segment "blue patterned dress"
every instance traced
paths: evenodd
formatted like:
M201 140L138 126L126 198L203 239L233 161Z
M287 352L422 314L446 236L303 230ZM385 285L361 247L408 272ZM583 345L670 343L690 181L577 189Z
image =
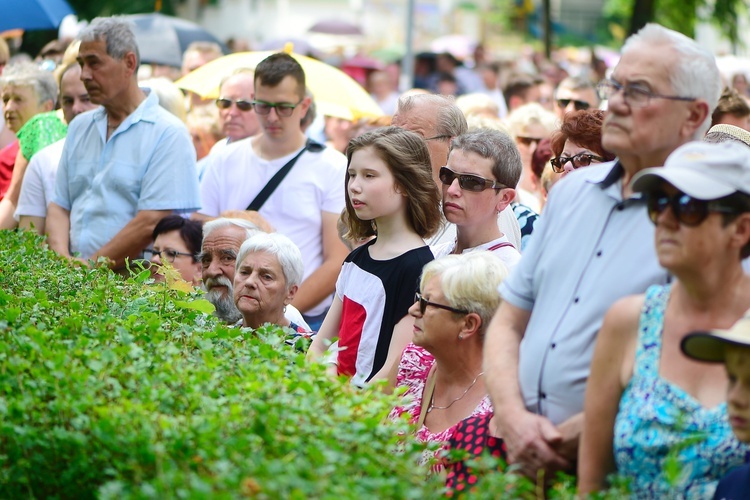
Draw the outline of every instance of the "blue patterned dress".
M631 492L634 498L711 498L719 479L732 469L743 463L747 447L735 438L727 420L725 403L709 409L704 407L684 390L658 376L664 314L671 286L651 286L647 291L640 319L633 377L623 393L615 423L614 452L618 473L630 479Z

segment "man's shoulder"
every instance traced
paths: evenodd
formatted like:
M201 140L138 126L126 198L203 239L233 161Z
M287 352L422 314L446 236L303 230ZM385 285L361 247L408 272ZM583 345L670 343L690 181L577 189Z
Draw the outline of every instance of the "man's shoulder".
M300 160L307 164L314 164L336 169L337 170L345 168L348 159L343 154L331 147L325 147L321 150L316 152L314 151L309 151L300 158Z

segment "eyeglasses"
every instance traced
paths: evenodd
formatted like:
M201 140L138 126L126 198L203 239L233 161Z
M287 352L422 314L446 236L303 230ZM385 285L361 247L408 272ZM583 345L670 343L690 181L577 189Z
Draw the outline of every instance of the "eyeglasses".
M516 136L516 140L522 144L526 146L529 146L533 143L537 145L541 142L542 138L538 138L523 136Z
M492 180L486 179L480 176L471 174L458 174L450 169L446 166L442 166L439 171L439 178L442 183L447 186L451 186L457 177L459 183L459 187L463 190L474 192L481 192L487 189L500 189L508 187L500 183Z
M719 201L711 200L700 200L692 197L682 192L678 192L671 196L662 191L655 191L646 195L647 199L647 211L650 219L655 225L660 214L665 211L667 207L671 207L673 214L680 223L687 226L698 226L707 218L710 212L726 213L731 214L739 213L739 209L723 205Z
M597 86L597 91L601 100L609 100L621 90L623 91L623 100L628 106L635 107L643 107L648 106L651 98L657 98L680 101L695 101L697 98L677 96L672 96L654 93L639 85L623 84L610 79L606 79L601 81Z
M454 313L461 314L469 314L469 311L462 310L445 305L431 302L423 298L421 294L417 292L414 300L419 303L419 308L421 316L425 313L427 306L431 306L442 309L447 310Z
M195 257L189 253L180 252L170 249L166 249L158 251L151 248L148 248L143 251L144 257L151 261L154 255L159 255L161 260L166 260L171 263L174 263L175 259L179 256L184 256Z
M603 157L598 156L588 153L583 152L570 157L564 157L562 156L550 159L553 171L557 173L561 173L565 171L563 166L570 161L575 169L591 165L592 161L599 162L606 161Z
M574 105L575 110L586 110L590 108L590 103L583 101L571 99L558 99L556 100L561 109L567 108L571 101Z
M250 111L254 105L251 101L243 100L234 100L227 98L218 98L216 101L216 105L221 109L229 109L234 102L238 109L244 112Z
M256 113L260 115L268 115L272 109L276 109L277 115L281 117L287 117L291 116L294 110L304 99L300 99L296 104L286 103L274 103L258 100L254 100L252 103Z
M436 135L431 137L425 138L423 139L426 141L437 140L448 139L452 137L453 136L442 134L444 135Z

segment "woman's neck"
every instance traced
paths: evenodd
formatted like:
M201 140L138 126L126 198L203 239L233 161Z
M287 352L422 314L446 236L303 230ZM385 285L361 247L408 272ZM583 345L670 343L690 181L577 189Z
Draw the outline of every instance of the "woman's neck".
M382 260L392 258L412 249L420 247L425 245L424 241L411 226L406 217L405 209L394 214L377 218L375 221L377 229L377 239L370 248L372 257Z
M722 311L731 310L736 307L747 309L747 304L750 300L750 277L744 271L741 265L726 266L716 272L711 272L704 269L699 272L688 274L681 274L673 289L673 294L689 306L690 310L697 311Z
M497 217L493 216L480 224L457 226L457 235L456 246L454 253L461 253L467 249L476 247L493 241L503 236L497 224Z
M243 316L243 327L248 327L256 329L266 323L274 324L280 326L290 326L290 322L284 315L284 311L279 312L268 313L264 311L260 311L252 316Z
M483 356L482 339L473 337L462 340L457 340L457 343L452 346L446 346L445 352L437 352L433 353L435 360L437 383L444 387L451 386L465 386L472 382L482 370L483 362Z

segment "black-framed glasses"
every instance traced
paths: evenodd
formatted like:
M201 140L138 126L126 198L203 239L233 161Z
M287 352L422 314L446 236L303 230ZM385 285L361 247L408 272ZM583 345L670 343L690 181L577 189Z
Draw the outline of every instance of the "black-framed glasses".
M578 111L582 110L586 110L590 108L591 104L585 101L570 99L556 99L557 102L560 108L567 108L571 102L574 104L574 109Z
M171 249L155 250L152 248L148 248L143 251L145 259L151 260L154 255L158 255L162 261L166 260L171 263L174 263L175 259L179 256L188 256L194 258L193 254L178 251Z
M540 138L531 137L525 136L516 136L516 140L522 144L526 146L531 146L532 142L533 143L538 146L538 144L543 140Z
M227 109L231 107L233 103L235 104L240 111L246 112L251 110L254 104L250 101L240 99L236 101L228 98L222 97L215 100L218 108L223 109Z
M570 157L566 157L562 156L550 159L553 171L557 173L564 173L564 165L569 162L572 162L574 169L591 165L592 162L602 162L606 160L604 158L590 153L582 152Z
M597 86L597 93L602 100L609 100L616 94L622 90L624 102L629 106L634 107L643 107L648 106L652 98L656 98L680 101L685 101L692 102L697 98L689 97L665 95L652 92L643 86L636 84L623 84L611 79L604 79Z
M490 180L474 174L459 174L453 171L446 166L442 166L439 171L439 179L444 185L449 186L453 183L455 179L458 179L459 187L463 190L475 192L481 192L487 189L500 189L508 187L497 181Z
M288 103L274 103L255 99L257 100L252 101L255 112L260 115L268 115L271 111L271 109L275 109L278 116L283 117L288 117L292 115L294 110L304 99L300 99L296 104Z
M710 212L734 214L741 212L735 207L727 206L716 200L699 200L681 192L677 192L671 196L662 191L655 191L646 194L648 215L651 220L655 225L660 214L665 211L667 207L671 207L673 214L680 224L688 226L699 226L708 216Z
M449 135L442 134L440 135L436 135L431 137L425 138L424 139L425 141L438 140L449 139L453 136Z
M419 308L421 316L425 313L427 306L430 306L450 311L451 312L459 314L469 314L469 311L459 309L449 306L428 301L418 292L416 292L414 301L419 303Z

